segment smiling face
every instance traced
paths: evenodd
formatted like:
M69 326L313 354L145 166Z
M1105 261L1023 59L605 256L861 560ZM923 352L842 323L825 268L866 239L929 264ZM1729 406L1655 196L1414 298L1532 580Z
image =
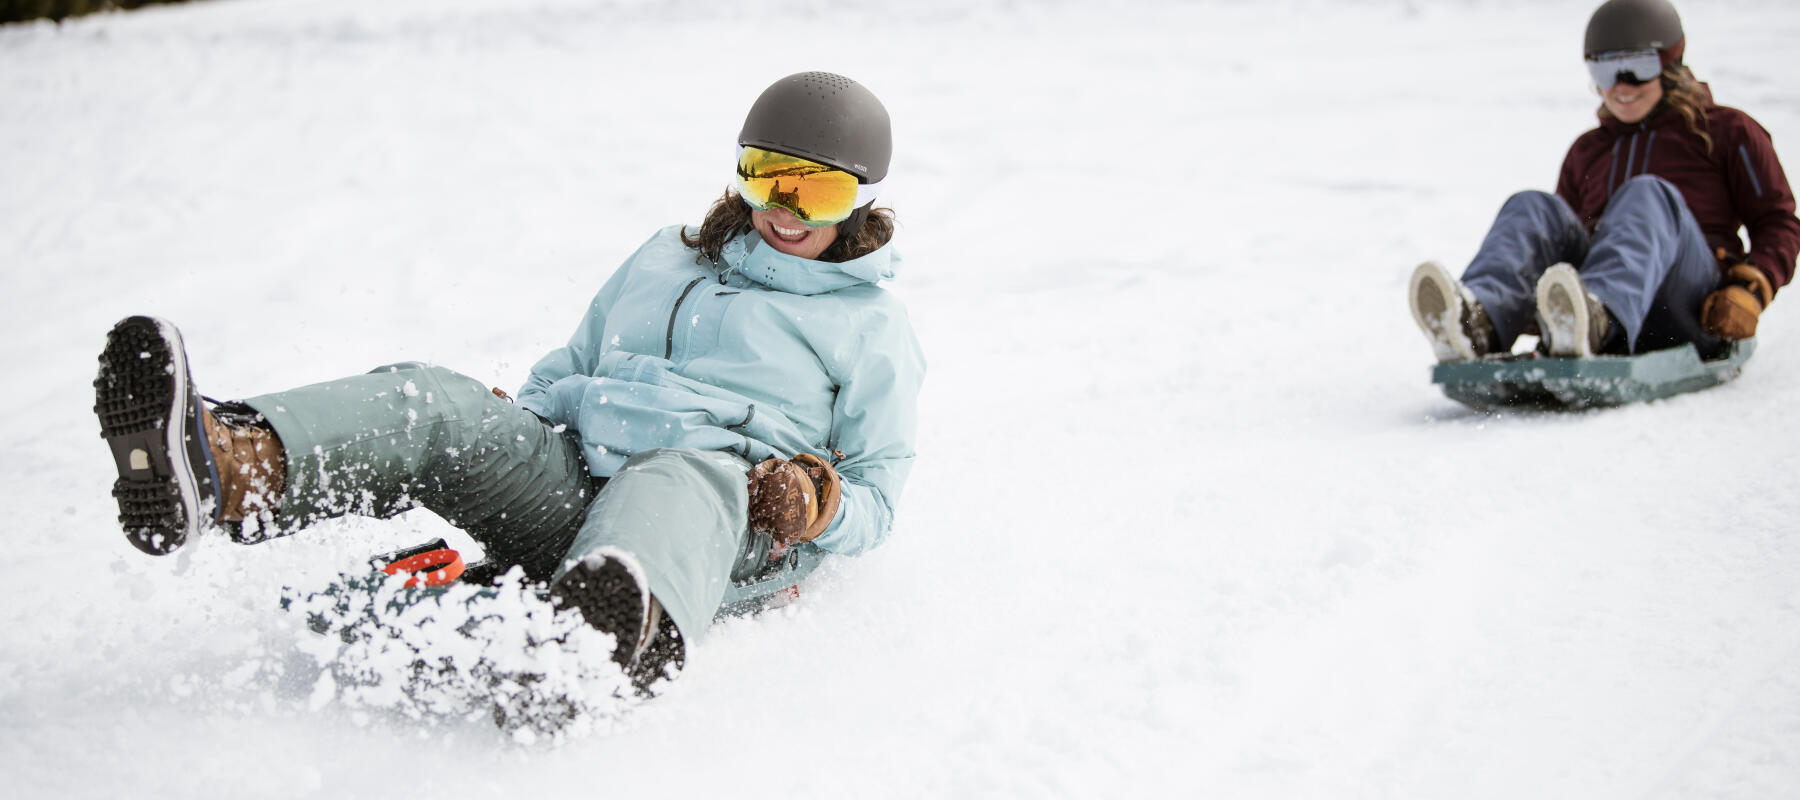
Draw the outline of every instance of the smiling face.
M1620 81L1601 93L1604 106L1619 121L1629 124L1641 121L1651 113L1662 99L1664 93L1660 79L1654 79L1644 84L1636 86Z
M837 240L837 225L811 229L801 223L797 217L784 208L774 208L769 210L753 210L751 214L751 224L764 241L783 253L806 259L815 259Z

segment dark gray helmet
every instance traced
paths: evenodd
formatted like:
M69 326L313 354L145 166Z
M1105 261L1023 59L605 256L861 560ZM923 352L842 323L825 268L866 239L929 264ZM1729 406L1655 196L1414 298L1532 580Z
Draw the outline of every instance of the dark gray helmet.
M887 176L892 149L890 121L886 110L872 92L854 80L828 72L804 72L783 78L766 89L751 107L738 139L739 144L760 147L819 162L855 174L864 184L880 182Z
M1653 49L1664 55L1664 64L1679 62L1684 48L1684 34L1680 18L1669 0L1608 0L1594 12L1586 29L1584 56L1626 50Z

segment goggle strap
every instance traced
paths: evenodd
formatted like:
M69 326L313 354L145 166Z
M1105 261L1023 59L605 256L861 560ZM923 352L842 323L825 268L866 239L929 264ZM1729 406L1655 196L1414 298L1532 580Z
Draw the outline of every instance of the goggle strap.
M871 183L863 183L859 182L855 204L854 208L860 208L871 203L876 200L885 182L885 179Z

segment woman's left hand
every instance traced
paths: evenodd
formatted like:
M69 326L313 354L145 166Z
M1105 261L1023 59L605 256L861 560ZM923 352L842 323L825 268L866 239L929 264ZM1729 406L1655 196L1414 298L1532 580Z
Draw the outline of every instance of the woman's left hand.
M792 460L770 458L752 468L748 475L749 525L753 532L770 535L778 553L795 543L814 540L829 527L836 515L841 496L841 481L835 470L824 460L810 453L801 453Z
M1702 306L1701 321L1709 332L1728 340L1740 340L1754 337L1760 314L1772 299L1773 289L1771 281L1754 265L1743 262L1731 266L1725 275L1722 286L1707 297Z

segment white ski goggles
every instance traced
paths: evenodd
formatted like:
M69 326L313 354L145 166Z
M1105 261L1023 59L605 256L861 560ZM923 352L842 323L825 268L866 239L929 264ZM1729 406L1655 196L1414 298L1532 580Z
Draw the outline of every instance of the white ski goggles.
M1615 51L1591 55L1586 58L1586 65L1597 88L1605 92L1621 81L1634 86L1647 83L1658 78L1662 70L1661 58L1654 49Z

